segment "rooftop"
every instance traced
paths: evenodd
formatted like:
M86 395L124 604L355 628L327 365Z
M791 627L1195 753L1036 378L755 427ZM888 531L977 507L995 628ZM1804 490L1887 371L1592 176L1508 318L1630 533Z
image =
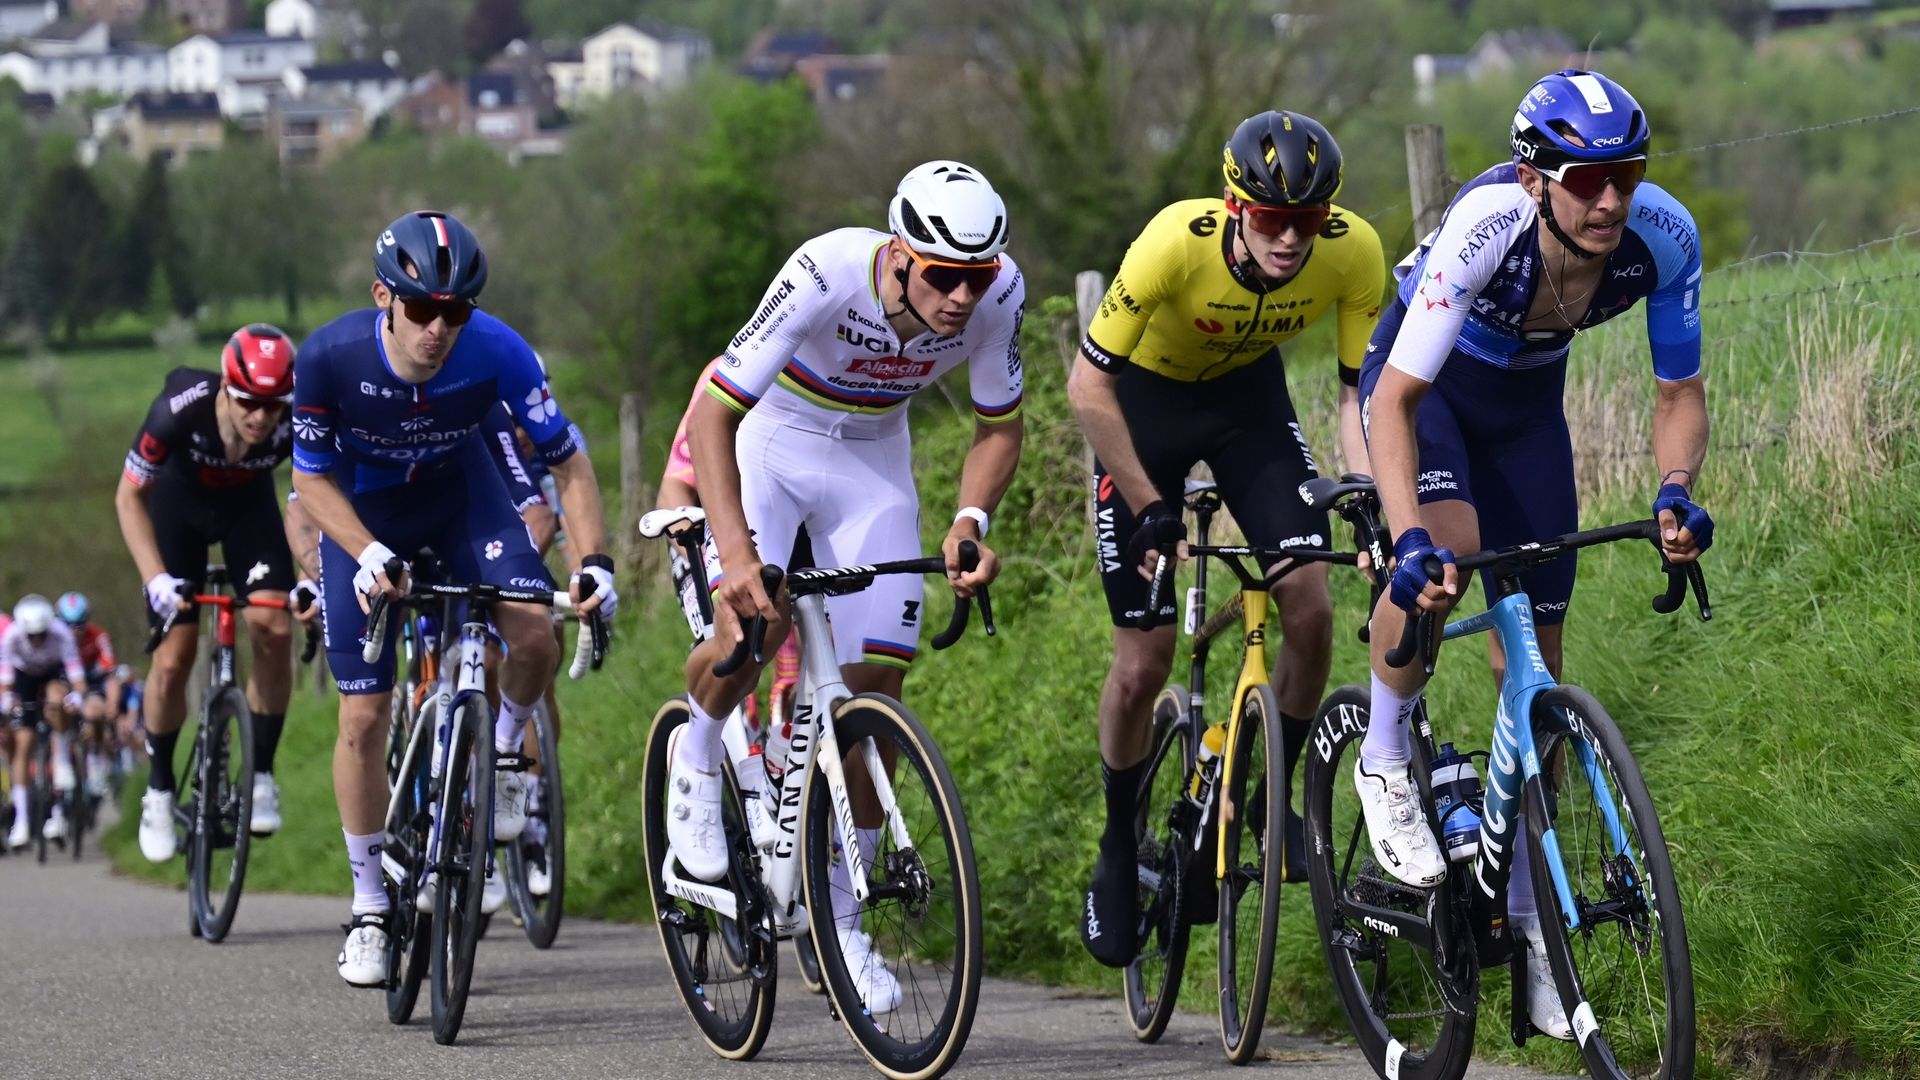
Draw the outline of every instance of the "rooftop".
M133 95L128 102L130 111L136 111L148 118L217 119L221 116L218 96L211 93L175 93L141 92Z
M301 69L308 83L345 82L399 79L400 75L382 60L361 60L312 66Z

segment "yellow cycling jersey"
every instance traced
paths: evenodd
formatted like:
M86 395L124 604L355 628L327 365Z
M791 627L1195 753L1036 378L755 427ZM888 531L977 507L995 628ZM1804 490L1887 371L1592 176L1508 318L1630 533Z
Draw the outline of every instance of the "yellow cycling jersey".
M1134 240L1090 325L1081 347L1093 363L1112 372L1129 360L1148 370L1179 381L1208 380L1253 362L1338 307L1337 348L1342 382L1355 386L1368 341L1378 317L1386 276L1381 244L1374 228L1360 217L1335 205L1302 268L1284 284L1265 283L1232 257L1236 223L1220 198L1184 200L1165 207Z

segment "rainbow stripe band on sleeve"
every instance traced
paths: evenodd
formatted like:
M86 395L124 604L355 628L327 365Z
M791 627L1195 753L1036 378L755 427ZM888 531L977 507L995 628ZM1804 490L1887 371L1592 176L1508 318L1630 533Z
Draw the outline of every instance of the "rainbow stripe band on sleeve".
M743 414L749 411L759 400L758 396L749 393L726 377L724 373L716 368L706 384L706 392L735 411Z
M904 670L909 668L916 654L916 647L875 639L868 638L863 641L863 662L888 666Z
M1005 423L1019 416L1023 401L1023 397L1016 397L1011 401L1001 405L993 406L984 405L977 401L973 403L977 419L982 423L989 424Z

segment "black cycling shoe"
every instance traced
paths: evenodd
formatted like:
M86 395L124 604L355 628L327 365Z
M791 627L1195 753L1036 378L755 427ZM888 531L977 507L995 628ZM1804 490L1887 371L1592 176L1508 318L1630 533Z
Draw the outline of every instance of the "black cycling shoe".
M1139 890L1137 869L1130 860L1123 865L1114 865L1121 860L1109 860L1104 852L1097 860L1090 886L1084 895L1080 919L1082 942L1091 956L1106 967L1123 968L1132 963L1139 953Z

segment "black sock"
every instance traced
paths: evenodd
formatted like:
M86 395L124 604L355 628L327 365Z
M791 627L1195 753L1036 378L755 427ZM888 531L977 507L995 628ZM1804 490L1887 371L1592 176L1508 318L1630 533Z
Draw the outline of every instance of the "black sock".
M1310 719L1291 717L1282 712L1280 719L1283 744L1283 755L1289 795L1289 813L1291 813L1292 796L1302 790L1295 780L1297 764L1311 727Z
M1116 769L1102 762L1102 771L1107 817L1100 844L1103 856L1130 862L1136 854L1135 819L1138 801L1138 788L1146 767L1144 760L1126 768Z
M253 718L253 731L255 747L255 772L260 773L269 773L273 771L275 756L285 721L285 713L254 713Z
M149 790L168 792L174 791L173 760L175 747L179 738L179 732L160 734L149 731L146 737L146 745L150 763Z

